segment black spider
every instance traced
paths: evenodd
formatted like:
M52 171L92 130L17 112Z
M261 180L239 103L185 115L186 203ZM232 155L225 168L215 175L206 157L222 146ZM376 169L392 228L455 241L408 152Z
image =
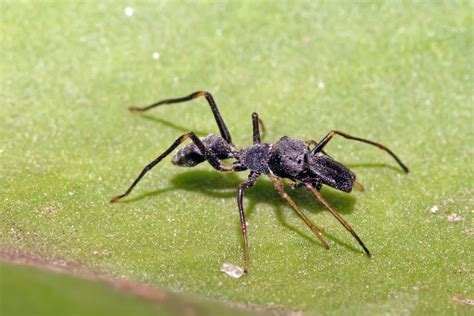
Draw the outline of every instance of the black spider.
M211 134L203 138L199 138L192 132L188 132L177 138L167 150L146 166L125 193L112 198L111 202L115 202L128 195L145 174L149 171L183 142L189 138L193 141L178 151L172 160L173 164L186 167L192 167L207 160L217 171L232 172L251 170L247 181L239 185L237 199L244 242L244 272L248 271L249 258L246 222L242 202L244 191L253 186L259 176L264 174L270 177L277 192L294 210L302 219L320 241L326 249L329 249L318 228L313 225L284 190L281 179L287 179L296 187L303 187L313 194L316 199L349 231L362 247L367 255L371 256L370 252L356 233L346 221L324 200L319 191L324 184L344 192L351 192L352 188L363 190L362 186L356 182L356 177L354 173L342 164L334 160L322 150L335 135L373 145L385 151L393 157L404 171L408 173L408 169L393 152L383 145L372 141L352 136L339 131L330 131L320 142L310 141L306 142L285 136L273 144L261 143L259 124L263 125L257 114L252 113L253 133L253 145L244 149L238 149L232 142L231 136L219 112L216 104L210 92L199 91L181 98L163 100L143 108L132 107L128 109L133 112L143 112L161 105L184 102L203 96L207 99L219 128L221 136ZM236 160L230 165L221 164L221 160L230 158ZM310 145L314 146L311 150Z

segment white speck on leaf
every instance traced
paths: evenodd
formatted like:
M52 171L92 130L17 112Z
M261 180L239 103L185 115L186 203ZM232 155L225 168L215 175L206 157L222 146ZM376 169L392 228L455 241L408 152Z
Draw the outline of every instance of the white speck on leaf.
M448 216L448 221L450 222L454 222L461 221L462 219L462 218L459 214L455 213L453 213Z
M154 58L152 59L158 60L160 58L160 54L158 52L154 52L152 56Z
M241 277L244 273L243 269L239 267L229 263L223 263L221 270L223 272L229 276L236 279Z
M324 81L320 80L318 84L318 88L322 90L325 89L325 85Z
M464 232L469 236L474 237L474 228L468 228L470 229L465 229Z
M431 213L436 213L439 209L437 205L435 205L430 209Z
M129 17L133 16L134 12L134 9L131 7L126 7L124 12L126 16L130 16Z
M222 37L223 31L221 29L217 29L216 31L216 35L220 37L221 35Z
M47 206L43 208L43 212L48 214L52 214L56 213L57 210L53 205L49 204Z
M474 306L474 299L471 299L463 297L459 295L453 295L451 299L456 302L468 305Z

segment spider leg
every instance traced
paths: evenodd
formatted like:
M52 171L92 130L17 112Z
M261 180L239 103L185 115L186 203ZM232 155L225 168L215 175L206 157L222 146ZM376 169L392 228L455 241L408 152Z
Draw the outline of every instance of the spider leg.
M142 107L134 107L136 106L129 107L129 110L133 112L144 112L161 105L168 104L180 103L188 101L204 96L208 102L210 106L221 134L221 135L227 142L232 144L231 136L218 109L216 104L210 92L202 91L197 91L187 96L179 98L167 99L159 101L148 106Z
M360 238L350 225L344 220L341 215L331 207L328 203L321 195L319 191L309 184L306 187L323 206L328 209L333 216L343 225L348 232L350 232L364 250L368 257L371 257L371 254Z
M271 177L273 183L275 188L278 193L293 209L300 217L311 230L314 234L319 240L321 242L325 249L329 249L329 246L323 238L318 228L314 225L311 222L297 206L295 202L292 199L284 190L282 183L280 179L276 177Z
M257 144L261 143L260 128L261 126L262 132L262 139L265 134L266 129L264 124L262 120L261 120L256 112L254 112L253 114L252 112L252 116L253 136L253 144Z
M314 155L322 150L326 145L335 135L339 135L347 139L354 140L372 145L377 147L383 150L393 157L403 170L407 173L409 172L408 167L402 163L400 159L389 149L385 146L381 144L365 139L357 137L352 136L343 132L333 130L326 135L316 146L316 147L311 150L310 154Z
M239 185L237 197L237 202L239 210L241 226L242 233L244 241L244 272L247 273L249 264L249 248L248 244L247 231L245 217L243 205L243 195L245 190L253 186L256 181L260 175L259 173L251 172L248 177L247 181Z
M147 165L141 172L138 177L134 180L130 187L123 194L113 197L110 202L116 202L120 199L128 195L147 172L151 170L154 167L163 159L167 156L177 147L187 139L190 138L199 149L208 162L212 165L211 166L220 171L236 171L241 167L237 164L226 166L222 164L215 154L209 151L204 145L198 137L192 132L188 132L177 138L169 148L154 160Z
M319 145L317 144L319 143L314 140L309 140L305 142L309 145L308 146L314 145L315 146ZM321 150L322 153L327 156L331 158L333 158L323 150Z

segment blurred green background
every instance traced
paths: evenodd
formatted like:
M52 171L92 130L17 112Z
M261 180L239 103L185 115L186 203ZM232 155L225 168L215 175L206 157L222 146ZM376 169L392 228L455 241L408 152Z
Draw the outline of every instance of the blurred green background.
M0 246L3 251L32 252L46 259L62 257L105 275L137 281L187 295L221 301L316 314L472 314L472 307L453 300L454 295L473 299L473 118L473 2L334 2L248 1L209 2L172 1L154 2L137 1L81 2L40 1L2 1L1 24L0 189ZM241 233L235 197L238 184L245 180L246 174L221 174L204 164L192 170L171 166L169 158L147 175L126 202L110 205L110 197L123 192L143 167L171 144L182 132L192 130L203 136L218 131L205 100L161 108L142 116L128 113L128 105L145 105L163 98L183 96L202 88L212 92L237 145L251 145L251 113L257 110L267 127L266 141L273 142L282 136L320 140L331 128L378 141L393 149L413 171L405 176L388 156L374 148L337 138L326 147L330 154L356 172L367 192L347 195L324 187L322 194L349 221L375 256L369 261L349 234L306 193L288 189L291 196L323 231L333 249L325 252L305 225L277 195L268 179L262 178L245 196L251 257L249 275L235 281L218 271L224 261L243 266ZM1 294L3 310L8 314L25 313L15 307L15 293L23 293L44 306L26 305L30 313L51 310L62 298L31 287L20 268L2 266L2 284L15 284L17 292L5 285ZM104 300L103 313L114 314L116 304L148 304L118 297ZM59 293L69 291L69 282L43 276L56 284ZM95 310L77 307L81 300L69 303L69 312ZM150 312L146 305L135 314ZM108 297L107 288L97 291Z

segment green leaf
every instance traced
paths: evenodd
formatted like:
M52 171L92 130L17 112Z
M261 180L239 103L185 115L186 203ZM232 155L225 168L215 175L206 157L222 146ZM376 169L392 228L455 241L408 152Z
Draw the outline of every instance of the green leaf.
M199 2L29 2L3 1L1 17L1 41L0 172L1 176L0 247L35 253L45 258L61 257L107 274L226 302L275 306L317 314L469 314L473 308L452 299L455 295L473 299L473 130L472 126L473 38L472 2L431 3L373 2ZM218 271L224 261L243 266L242 241L236 199L236 187L246 179L246 174L220 174L205 163L191 170L172 166L169 157L150 172L123 203L109 204L110 197L124 192L145 165L162 153L178 136L191 129L201 135L219 132L205 100L163 107L141 115L127 112L128 105L146 105L164 98L180 97L201 89L212 92L237 146L251 145L251 112L257 111L267 127L266 142L274 142L284 135L317 141L333 129L377 141L391 148L411 169L406 176L389 156L378 149L336 137L326 148L329 154L352 169L366 189L365 193L344 194L323 187L322 194L356 230L373 254L372 260L365 257L351 235L306 193L286 188L295 201L323 232L332 249L326 252L299 218L276 194L270 181L264 177L244 195L250 246L250 273L236 281ZM455 213L461 220L452 221Z

